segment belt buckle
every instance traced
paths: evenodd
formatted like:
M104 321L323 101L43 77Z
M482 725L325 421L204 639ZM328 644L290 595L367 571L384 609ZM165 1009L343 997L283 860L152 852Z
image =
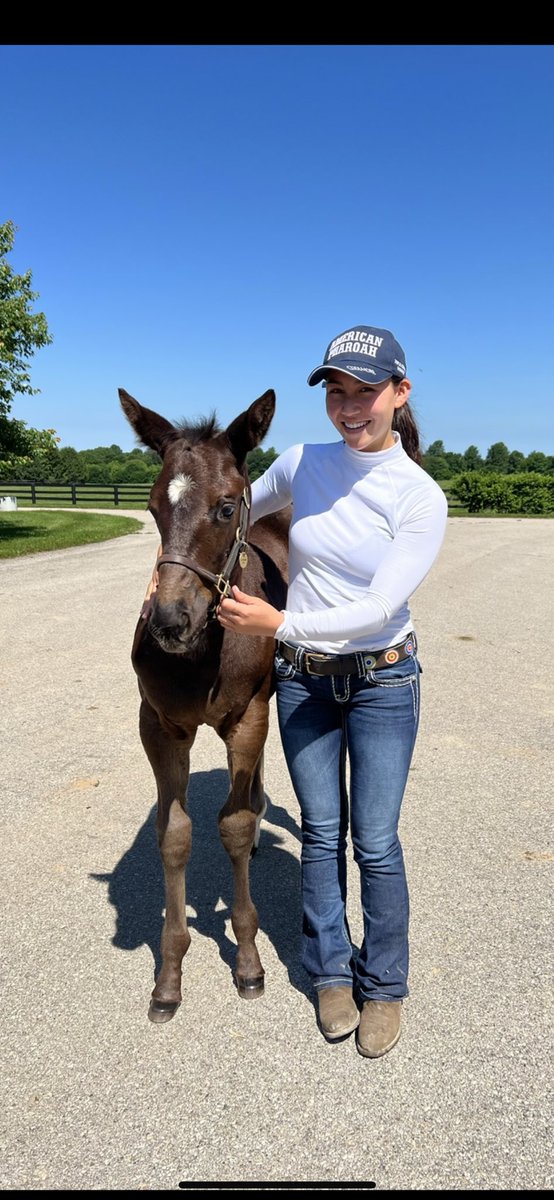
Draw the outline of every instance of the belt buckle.
M327 654L307 652L304 657L303 665L307 673L312 675L316 675L317 671L312 671L310 664L311 660L315 660L317 662L323 662L327 660L329 656Z

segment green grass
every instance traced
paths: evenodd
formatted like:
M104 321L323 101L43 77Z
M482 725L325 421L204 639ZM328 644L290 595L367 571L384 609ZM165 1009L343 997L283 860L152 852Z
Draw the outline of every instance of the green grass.
M107 540L139 531L143 528L143 522L135 518L109 515L77 512L17 510L13 512L0 512L0 558L9 558Z
M97 499L78 498L78 509L86 508L114 510L113 495L105 499L101 497ZM75 507L70 499L50 499L39 497L36 502L39 508L46 508L67 509L75 513ZM122 510L139 510L145 512L147 508L147 500L128 500L122 497L119 506ZM30 499L22 498L17 496L18 509L35 510L35 506Z

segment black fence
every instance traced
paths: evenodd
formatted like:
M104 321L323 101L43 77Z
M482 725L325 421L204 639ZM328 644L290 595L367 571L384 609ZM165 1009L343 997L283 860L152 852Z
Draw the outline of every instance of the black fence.
M107 485L64 483L46 484L33 481L0 481L0 497L11 496L22 502L34 505L55 504L121 506L146 507L151 489L151 484L121 484Z
M128 506L146 509L152 484L130 483L108 485L65 483L48 484L31 481L0 481L0 498L11 495L23 504L46 505L103 506L108 507ZM455 509L461 506L459 500L451 496L448 486L449 480L441 484L447 497L450 508Z

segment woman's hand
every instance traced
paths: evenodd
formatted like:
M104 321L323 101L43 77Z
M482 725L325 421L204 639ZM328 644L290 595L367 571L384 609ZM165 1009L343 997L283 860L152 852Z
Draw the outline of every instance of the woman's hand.
M156 559L150 580L148 584L144 599L144 602L148 601L153 594L157 589L159 581L159 578L157 566L159 558L163 552L163 546L161 543L158 548Z
M163 545L160 543L157 553L156 561L152 573L151 577L148 583L143 602L140 615L143 619L147 619L150 607L149 601L157 589L159 581L157 566L158 560L163 552Z
M237 586L232 586L232 596L221 600L216 613L218 620L223 627L237 633L243 633L260 636L273 637L277 628L281 625L283 618L282 612L276 609L265 601L241 591Z

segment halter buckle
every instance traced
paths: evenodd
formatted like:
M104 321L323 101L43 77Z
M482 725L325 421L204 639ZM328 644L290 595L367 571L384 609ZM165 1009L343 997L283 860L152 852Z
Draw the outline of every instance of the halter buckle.
M223 574L220 574L216 577L214 585L221 599L228 598L231 594L231 586L229 580L225 578Z

